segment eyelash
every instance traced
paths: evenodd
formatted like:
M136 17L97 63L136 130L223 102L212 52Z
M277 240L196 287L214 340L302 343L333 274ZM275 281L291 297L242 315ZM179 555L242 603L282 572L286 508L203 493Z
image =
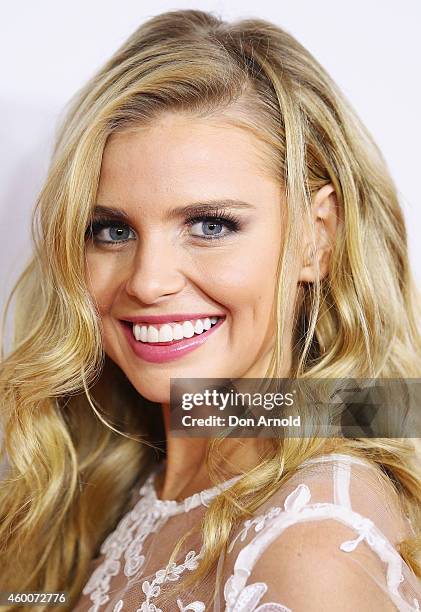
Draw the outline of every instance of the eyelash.
M241 226L240 219L232 213L228 211L215 210L208 213L193 216L186 219L186 223L190 228L197 223L203 223L208 221L225 225L231 234L239 231ZM221 236L194 236L206 240L219 240L225 237L227 235L225 234Z
M216 210L205 214L197 215L187 218L185 224L191 227L197 223L212 222L223 224L227 227L230 233L234 233L240 230L240 219L233 214L234 213ZM131 239L116 241L109 241L99 240L97 237L100 231L103 229L111 227L122 229L131 229L130 226L112 218L102 217L95 217L91 222L86 231L85 237L92 239L93 243L98 243L103 245L112 246L123 244ZM207 241L212 240L219 240L227 236L227 234L219 236L192 236Z
M109 246L113 246L125 243L129 241L130 239L121 240L117 241L111 241L101 240L97 238L99 232L103 229L109 228L111 227L121 229L131 228L126 224L111 218L107 218L95 217L91 222L87 229L85 234L85 238L90 239L95 243L101 244Z

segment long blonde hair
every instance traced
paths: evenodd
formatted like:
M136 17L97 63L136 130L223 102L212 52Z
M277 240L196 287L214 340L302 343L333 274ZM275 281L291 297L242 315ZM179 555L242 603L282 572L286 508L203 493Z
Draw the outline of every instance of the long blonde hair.
M285 186L288 223L276 290L276 346L267 376L278 377L284 343L286 298L294 292L288 271L294 262L300 238L300 218L309 217L311 195L327 182L334 184L342 222L332 255L329 277L305 287L295 321L292 378L418 377L421 367L420 302L409 268L405 224L395 189L378 148L326 71L289 33L262 19L248 19L229 24L210 14L195 9L162 13L143 24L73 99L57 138L48 176L33 215L34 254L11 292L3 317L3 329L11 302L15 298L13 348L6 357L3 348L0 375L4 456L8 468L0 490L0 544L2 564L0 590L67 591L74 604L87 578L88 564L126 509L131 489L166 450L161 411L137 393L119 369L104 355L98 311L89 296L85 276L85 235L97 190L104 147L110 133L153 121L164 110L204 116L225 112L244 129L251 130L270 151L269 169ZM379 463L397 488L418 535L400 544L401 555L421 578L421 467L410 439L329 439L315 438L274 440L263 462L210 504L203 522L204 557L187 579L190 584L206 575L226 545L234 523L255 510L306 459L334 447ZM212 440L206 460L210 476L215 483L223 477L213 460L224 440Z

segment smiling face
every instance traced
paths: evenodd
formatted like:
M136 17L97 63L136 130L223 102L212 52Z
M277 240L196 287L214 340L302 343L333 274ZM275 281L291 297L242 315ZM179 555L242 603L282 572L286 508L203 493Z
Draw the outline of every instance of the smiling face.
M282 240L282 191L278 182L265 173L261 143L250 133L216 119L194 119L176 113L162 116L150 126L114 134L108 139L103 158L92 235L88 234L86 244L87 287L98 306L103 328L105 352L123 371L140 394L152 401L168 403L170 377L197 378L237 378L263 375L273 347L274 325L272 310L277 266ZM104 208L118 209L119 218ZM133 318L139 324L134 329Z

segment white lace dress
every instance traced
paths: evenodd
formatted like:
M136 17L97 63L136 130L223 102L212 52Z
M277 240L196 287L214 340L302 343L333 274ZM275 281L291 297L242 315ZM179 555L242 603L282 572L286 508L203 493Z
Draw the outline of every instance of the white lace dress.
M237 480L238 476L179 502L157 498L154 486L155 475L162 465L150 475L136 494L132 508L102 544L100 556L92 561L92 573L74 610L78 612L204 612L298 612L319 611L380 612L421 610L421 582L397 552L397 544L414 530L400 507L399 498L390 484L380 477L380 469L368 462L340 454L330 454L303 463L297 473L262 505L252 518L242 522L232 535L225 559L221 556L216 570L199 584L183 591L173 602L159 605L166 586L193 570L202 554L200 535L196 534L186 540L175 562L169 565L168 560L174 545L183 534L201 521L209 501ZM217 595L212 603L214 591Z

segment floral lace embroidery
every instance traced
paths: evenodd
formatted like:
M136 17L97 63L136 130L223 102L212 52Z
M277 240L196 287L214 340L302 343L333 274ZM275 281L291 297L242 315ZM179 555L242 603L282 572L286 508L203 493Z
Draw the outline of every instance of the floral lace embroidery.
M285 529L291 525L311 519L333 518L354 529L358 532L358 537L353 540L343 542L339 548L345 552L351 552L364 540L388 566L387 573L387 586L392 599L399 609L409 612L419 610L419 602L413 598L413 608L404 600L398 590L400 584L404 579L402 572L403 559L377 528L371 520L363 517L350 508L330 503L319 503L309 504L311 497L310 489L304 484L299 484L295 490L285 499L283 512L280 507L272 507L266 515L268 519L269 512L277 518L264 527L260 527L260 534L256 535L247 546L240 551L235 562L233 573L225 583L224 594L226 605L225 612L257 612L273 610L289 610L284 607L277 608L280 604L271 603L265 604L257 609L249 605L256 605L268 587L264 582L246 586L246 582L256 562L263 552L276 538Z
M177 598L177 603L178 607L181 612L188 612L186 611L191 610L194 612L204 612L205 610L205 606L203 602L198 601L191 603L184 607L181 600Z
M246 539L249 529L254 525L255 532L259 532L264 526L267 520L272 518L276 516L281 512L281 508L274 506L269 509L265 514L257 516L255 518L244 521L242 529L231 542L228 548L228 552L230 552L234 546L237 540L243 541Z
M267 512L252 519L249 519L244 522L244 527L236 537L232 541L228 549L230 553L236 541L240 538L240 542L246 539L249 529L254 525L255 525L254 529L256 533L262 530L265 525L266 521L275 517L281 512L281 508L273 505ZM296 497L307 493L300 488L301 484L292 494L287 497L284 507L289 508L291 504L293 504Z
M146 595L146 599L137 610L137 612L164 612L150 601L151 599L160 595L161 591L161 585L167 581L177 581L182 573L185 569L194 570L197 566L197 562L203 552L203 547L198 555L192 550L187 554L183 563L178 565L173 563L165 568L157 571L152 582L144 581L142 585L142 592ZM182 600L178 598L177 603L178 609L182 612L205 612L205 604L200 601L196 601L184 606ZM121 598L113 607L113 612L120 612L123 607L123 601Z
M278 603L266 603L256 607L268 588L266 584L262 582L258 582L247 586L240 591L236 599L234 607L232 608L232 612L292 612L291 609Z
M166 519L167 516L152 512L148 495L148 488L144 486L139 492L144 495L132 510L121 520L116 529L104 541L99 552L107 556L102 564L93 572L83 590L83 594L89 594L94 605L89 612L96 612L97 608L109 601L109 590L111 578L119 573L121 566L121 557L124 553L125 564L124 569L124 574L129 577L139 571L143 564L145 559L141 553L144 539L152 532L157 530Z
M412 605L403 599L398 589L404 578L402 573L403 561L398 553L370 520L361 516L348 507L332 503L309 503L311 498L310 489L304 484L300 484L285 500L283 509L275 505L265 513L244 522L243 527L229 547L229 553L237 540L244 541L252 527L257 535L239 553L235 562L233 573L225 583L224 594L226 605L225 612L292 612L289 608L278 603L259 603L269 587L263 582L246 585L252 569L263 552L285 528L295 523L315 519L332 518L355 529L358 534L357 538L341 543L340 550L351 553L364 540L387 565L387 585L391 597L400 611L411 612L421 611L417 598L412 598ZM151 480L153 473L139 492L143 497L119 524L117 528L103 543L101 550L107 557L92 575L82 593L90 593L94 604L88 612L99 612L100 606L109 601L109 585L111 578L120 571L120 558L124 552L125 561L124 574L131 577L142 565L145 559L141 554L144 539L150 533L157 530L170 515L188 510L200 504L207 506L210 499L220 491L218 487L194 495L183 502L157 500ZM142 590L147 598L135 612L164 612L150 601L160 595L162 584L167 580L178 580L183 571L196 568L203 549L197 555L192 549L180 565L174 563L158 571L152 581L143 581ZM184 605L180 598L176 602L179 612L205 612L206 608L202 601L195 601ZM114 605L113 612L121 612L125 603L122 598ZM224 488L240 477L236 477L223 484ZM342 457L335 455L331 459Z
M114 531L104 541L100 549L101 553L105 555L105 559L92 573L82 592L85 595L89 595L93 604L88 612L98 612L99 608L110 600L109 591L112 577L118 574L121 568L121 558L124 553L124 574L129 578L140 572L145 560L142 550L144 541L150 534L159 530L170 516L190 511L200 505L208 506L210 501L222 490L228 487L239 479L241 475L236 476L207 490L195 494L180 502L173 500L161 500L157 498L153 484L154 472L152 472L139 491L140 498L132 510L124 516ZM120 599L114 607L113 612L120 612L124 604ZM189 568L190 558L186 559L187 563L185 567ZM151 607L144 610L156 610L152 603ZM159 575L166 570L160 570ZM175 567L170 571L176 571ZM143 583L147 589L147 583Z
M186 569L193 570L197 568L198 564L198 560L203 552L203 547L199 554L196 554L194 550L188 552L183 563L178 565L174 562L167 566L166 569L161 569L156 572L155 577L152 582L144 581L142 585L142 592L146 595L146 599L141 605L137 612L164 612L151 603L151 599L159 596L161 589L160 585L168 581L178 581L181 575ZM195 608L187 606L186 608L180 607L181 600L177 601L180 610L186 610L191 609L199 611L204 610L204 606L202 602L194 602ZM203 606L201 609L196 607L198 604Z

